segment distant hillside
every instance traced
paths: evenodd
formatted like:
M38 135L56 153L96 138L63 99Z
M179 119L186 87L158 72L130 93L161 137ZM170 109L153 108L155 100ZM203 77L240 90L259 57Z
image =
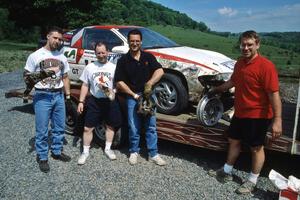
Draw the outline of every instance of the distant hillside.
M268 45L281 48L300 53L300 32L271 32L267 33L265 32L261 32L263 33L259 33L262 40L262 43ZM235 38L237 39L239 37L240 33L220 32L210 31L212 34L228 38Z
M148 26L157 24L160 25L169 25L192 29L203 31L209 31L209 28L202 22L196 22L185 14L168 8L156 3L146 0L90 0L86 1L78 0L34 0L30 1L10 0L2 0L0 4L0 20L1 24L0 35L0 40L8 38L26 40L29 36L34 34L39 31L44 32L47 27L54 25L70 29L85 26L105 24L118 24L122 25L126 24L135 25Z
M300 53L300 32L272 32L270 33L259 33L263 36L262 37L264 43L272 46L276 46L285 49L292 50L295 52L296 52Z
M238 41L238 37L229 37L229 38L208 33L204 33L200 31L169 26L150 26L149 28L158 32L177 42L178 44L183 45L210 50L216 51L228 56L236 60L240 55L240 51ZM281 74L290 74L294 75L299 76L300 70L300 54L294 51L272 46L264 43L262 40L262 44L260 50L261 54L267 57L274 62L277 68Z

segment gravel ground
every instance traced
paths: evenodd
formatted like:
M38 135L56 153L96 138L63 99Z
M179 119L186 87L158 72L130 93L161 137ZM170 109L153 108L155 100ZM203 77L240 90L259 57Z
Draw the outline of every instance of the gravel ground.
M234 182L222 184L207 175L207 170L219 168L223 163L227 154L221 152L216 152L167 141L159 140L159 149L162 156L169 164L165 167L159 167L147 161L145 148L142 149L139 165L129 166L127 146L116 150L118 159L110 162L105 156L101 148L97 146L91 149L91 155L85 166L78 166L77 161L80 151L79 143L74 142L74 136L66 135L64 151L73 158L70 163L64 163L48 158L51 170L48 174L41 173L35 160L34 141L34 117L31 104L23 104L21 99L15 98L6 99L3 94L11 89L23 86L21 71L0 74L0 94L1 106L0 119L1 123L0 144L0 199L103 199L147 199L151 200L158 199L254 199L278 199L278 191L267 178L270 169L274 169L286 176L293 174L299 178L300 173L297 167L300 161L299 156L293 156L281 153L267 152L267 160L259 182L257 191L250 195L240 196L234 193L234 189L246 178L250 167L249 153L242 153L236 165Z

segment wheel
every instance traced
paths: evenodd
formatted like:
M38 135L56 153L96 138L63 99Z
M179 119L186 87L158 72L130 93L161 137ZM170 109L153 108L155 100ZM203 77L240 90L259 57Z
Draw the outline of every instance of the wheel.
M123 127L121 128L120 128L115 132L113 141L112 146L112 148L116 148L119 147L124 144L128 139L127 135L128 137L127 130ZM94 133L94 138L93 136L94 142L95 142L101 146L105 146L106 137L105 136L105 127L103 123L102 124L96 127L95 126Z
M71 109L68 111L66 110L65 128L65 133L72 135L76 134L75 133L75 131L74 131L78 120L77 105L76 103L72 101L72 109Z
M218 122L222 117L224 110L223 104L220 99L216 97L212 97L210 98L206 95L205 94L201 100L200 100L198 105L197 108L197 112L196 110L198 120L204 125L207 126L213 126L217 124Z
M188 93L181 80L177 75L171 74L165 73L167 74L164 74L160 81L154 86L154 100L156 104L157 108L157 111L164 114L176 114L181 112L188 104Z

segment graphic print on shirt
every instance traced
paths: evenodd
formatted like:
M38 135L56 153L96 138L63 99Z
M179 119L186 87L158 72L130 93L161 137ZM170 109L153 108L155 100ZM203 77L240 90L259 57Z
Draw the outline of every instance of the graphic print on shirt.
M57 77L49 77L41 81L42 84L45 85L49 85L50 88L55 88L55 86L59 86L60 83L62 79L63 75L64 64L59 60L54 58L43 59L39 64L39 66L41 70L51 70L55 72L56 76ZM57 73L61 72L60 73L60 74Z
M98 89L102 90L103 86L108 88L112 88L112 79L113 81L112 74L109 72L98 72L94 73L92 77L93 77L94 83L95 88L100 88Z

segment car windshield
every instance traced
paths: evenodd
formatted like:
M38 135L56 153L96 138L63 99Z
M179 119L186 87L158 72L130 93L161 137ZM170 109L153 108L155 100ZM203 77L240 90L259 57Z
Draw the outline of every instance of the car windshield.
M146 28L136 28L138 29L142 32L143 38L142 48L144 49L163 48L177 47L180 46L173 41L165 37L158 33L153 31ZM126 38L127 38L128 32L134 28L122 28L118 31Z

